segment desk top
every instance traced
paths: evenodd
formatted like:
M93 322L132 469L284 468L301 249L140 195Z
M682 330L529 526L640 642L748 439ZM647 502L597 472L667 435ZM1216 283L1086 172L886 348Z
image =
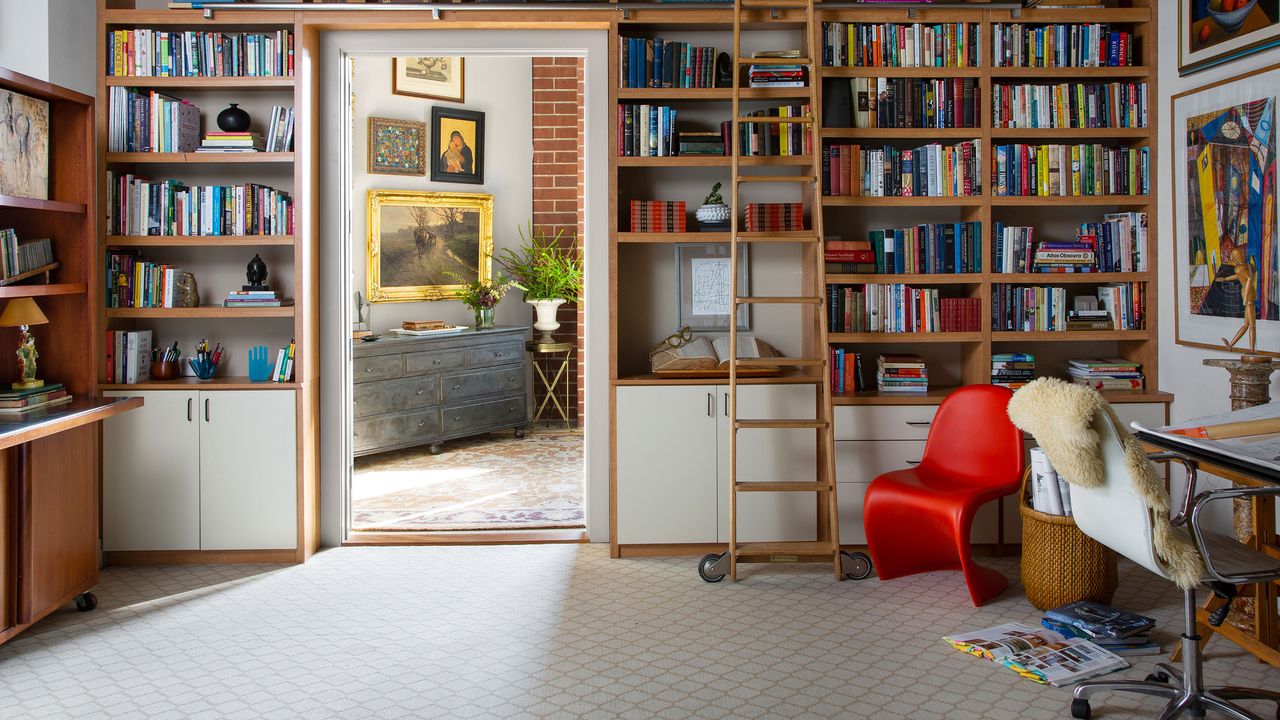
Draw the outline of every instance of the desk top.
M1134 436L1148 447L1158 451L1172 451L1186 456L1195 461L1200 470L1240 483L1254 485L1280 484L1280 474L1271 468L1211 452L1205 449L1176 442L1152 433L1138 432Z
M0 450L105 419L143 405L143 398L132 398L76 397L69 403L49 409L39 409L22 413L0 413Z

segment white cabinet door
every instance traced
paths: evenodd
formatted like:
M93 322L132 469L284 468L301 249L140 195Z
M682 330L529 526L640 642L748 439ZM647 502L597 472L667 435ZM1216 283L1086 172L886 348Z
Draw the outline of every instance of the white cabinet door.
M617 539L619 543L707 543L717 541L717 475L715 386L628 386L616 388L616 475Z
M109 397L142 397L145 403L141 408L109 418L103 424L103 549L108 551L195 550L199 548L200 495L199 432L196 411L197 392L171 391L140 392L130 391L104 392Z
M775 482L786 481L813 482L817 476L817 431L810 429L750 429L738 431L738 482ZM814 492L772 493L740 493L737 498L738 540L746 542L812 540L816 538L817 500ZM817 393L812 385L745 385L738 388L738 419L813 419L817 412ZM729 540L728 447L729 428L727 401L728 386L718 386L716 399L718 407L718 539L723 543Z
M280 390L258 391L202 391L199 396L200 454L200 548L206 550L251 549L291 549L296 547L297 533L295 413L295 392Z

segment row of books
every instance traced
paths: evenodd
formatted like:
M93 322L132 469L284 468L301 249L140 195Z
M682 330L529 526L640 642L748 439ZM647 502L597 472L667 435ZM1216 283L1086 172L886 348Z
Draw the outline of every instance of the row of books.
M979 298L942 298L938 288L915 288L901 284L875 284L855 285L829 284L827 288L828 318L828 331L835 333L877 333L976 332L981 330L981 303Z
M200 135L200 109L192 103L153 91L141 91L123 87L109 87L109 105L108 152L191 152L198 146Z
M62 383L46 383L38 388L17 389L0 392L0 414L10 415L52 408L70 403L73 399Z
M1074 383L1088 386L1098 390L1144 390L1145 380L1141 364L1120 358L1093 358L1091 359L1074 359L1069 361L1067 372Z
M136 384L150 379L150 365L152 358L153 335L151 330L124 331L120 330L107 330L106 335L104 376L109 383L124 384Z
M14 228L0 229L0 278L7 279L53 264L54 260L51 240L47 238L35 239L20 243Z
M853 196L861 194L863 183L862 154L860 146L849 144L824 144L821 155L823 182L823 194L830 196Z
M900 228L873 229L869 233L868 243L873 253L876 273L947 274L981 272L981 252L982 222L975 222L922 224Z
M811 123L794 122L782 123L772 122L770 123L743 123L740 129L740 155L745 156L796 156L813 154ZM743 116L758 117L805 118L812 117L812 108L807 104L802 105L784 106L753 111Z
M923 78L850 78L852 98L852 128L977 128L980 118L980 89L975 77L941 79Z
M829 368L832 390L836 394L842 394L865 391L862 379L861 354L849 351L842 347L834 346L829 348Z
M788 231L799 231L805 229L803 203L748 203L744 211L742 230L748 232Z
M1012 144L996 146L993 178L994 194L998 196L1038 196L1042 197L1120 195L1146 195L1150 193L1150 147L1109 147L1099 144L1045 145Z
M928 389L928 370L923 358L916 354L899 354L895 355L881 354L877 360L877 390L881 393L926 393Z
M858 162L860 189L853 194L877 197L915 196L948 197L981 195L980 140L975 139L954 145L935 143L912 149L901 149L891 146L863 149L853 146L861 155Z
M652 39L629 37L619 37L619 88L715 88L717 58L721 55L714 47L693 45L687 42L665 41L661 37Z
M793 65L783 65L772 64L768 65L751 65L748 69L748 87L753 88L802 88L807 86L807 75L805 66L797 64Z
M675 129L678 109L668 106L619 104L618 109L618 155L625 157L659 157L678 155L678 134Z
M1000 222L995 223L993 241L995 256L994 271L1002 273L1046 272L1142 272L1147 270L1147 214L1143 212L1106 213L1101 222L1081 224L1075 239L1069 242L1036 242L1034 227L1007 226Z
M269 381L273 383L292 382L294 378L294 365L296 346L296 339L291 339L288 345L278 350L275 362L272 366Z
M730 125L729 121L723 121L719 132L711 131L682 131L677 133L677 155L686 156L726 156L730 154L725 150L731 146L729 141L730 133Z
M992 325L996 331L1052 332L1070 330L1139 330L1145 328L1145 283L1113 283L1094 288L1097 297L1078 296L1069 300L1066 288L1045 286L1019 286L1008 284L993 285Z
M154 182L126 173L107 172L107 233L118 235L208 236L219 235L287 235L293 232L293 203L289 194L281 190L253 183L225 186L188 186L177 180Z
M996 23L993 27L994 62L997 67L1036 67L1055 68L1132 66L1133 62L1133 33L1114 29L1107 23L1083 23L1036 25Z
M975 67L979 65L981 31L979 23L858 23L824 22L822 64L828 66L886 67Z
M110 31L106 37L106 75L112 76L201 77L281 77L294 75L294 34L284 30L265 33L249 33L206 31L173 31L139 28Z
M148 262L139 253L132 251L107 250L105 268L106 308L175 308L175 284L184 272L178 267Z
M687 225L686 210L686 203L682 201L631 200L629 205L630 225L631 232L686 232Z
M994 84L993 89L993 127L1002 128L1143 128L1148 126L1148 85L1144 82L1069 82L1050 84Z
M991 384L1007 387L1016 390L1030 382L1035 376L1035 355L1024 353L996 353L992 355L991 368Z

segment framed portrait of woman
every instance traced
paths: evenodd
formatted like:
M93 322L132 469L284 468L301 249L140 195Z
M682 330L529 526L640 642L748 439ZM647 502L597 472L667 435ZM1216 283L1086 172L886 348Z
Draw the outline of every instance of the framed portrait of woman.
M432 151L430 180L436 182L483 184L484 142L484 112L479 112L433 106L431 114L431 145Z

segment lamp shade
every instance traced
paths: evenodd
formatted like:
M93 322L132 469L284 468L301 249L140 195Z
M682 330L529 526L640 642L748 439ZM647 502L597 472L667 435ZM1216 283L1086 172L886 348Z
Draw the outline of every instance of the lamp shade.
M27 326L48 323L48 320L33 298L16 298L9 301L0 315L0 327L6 327Z

